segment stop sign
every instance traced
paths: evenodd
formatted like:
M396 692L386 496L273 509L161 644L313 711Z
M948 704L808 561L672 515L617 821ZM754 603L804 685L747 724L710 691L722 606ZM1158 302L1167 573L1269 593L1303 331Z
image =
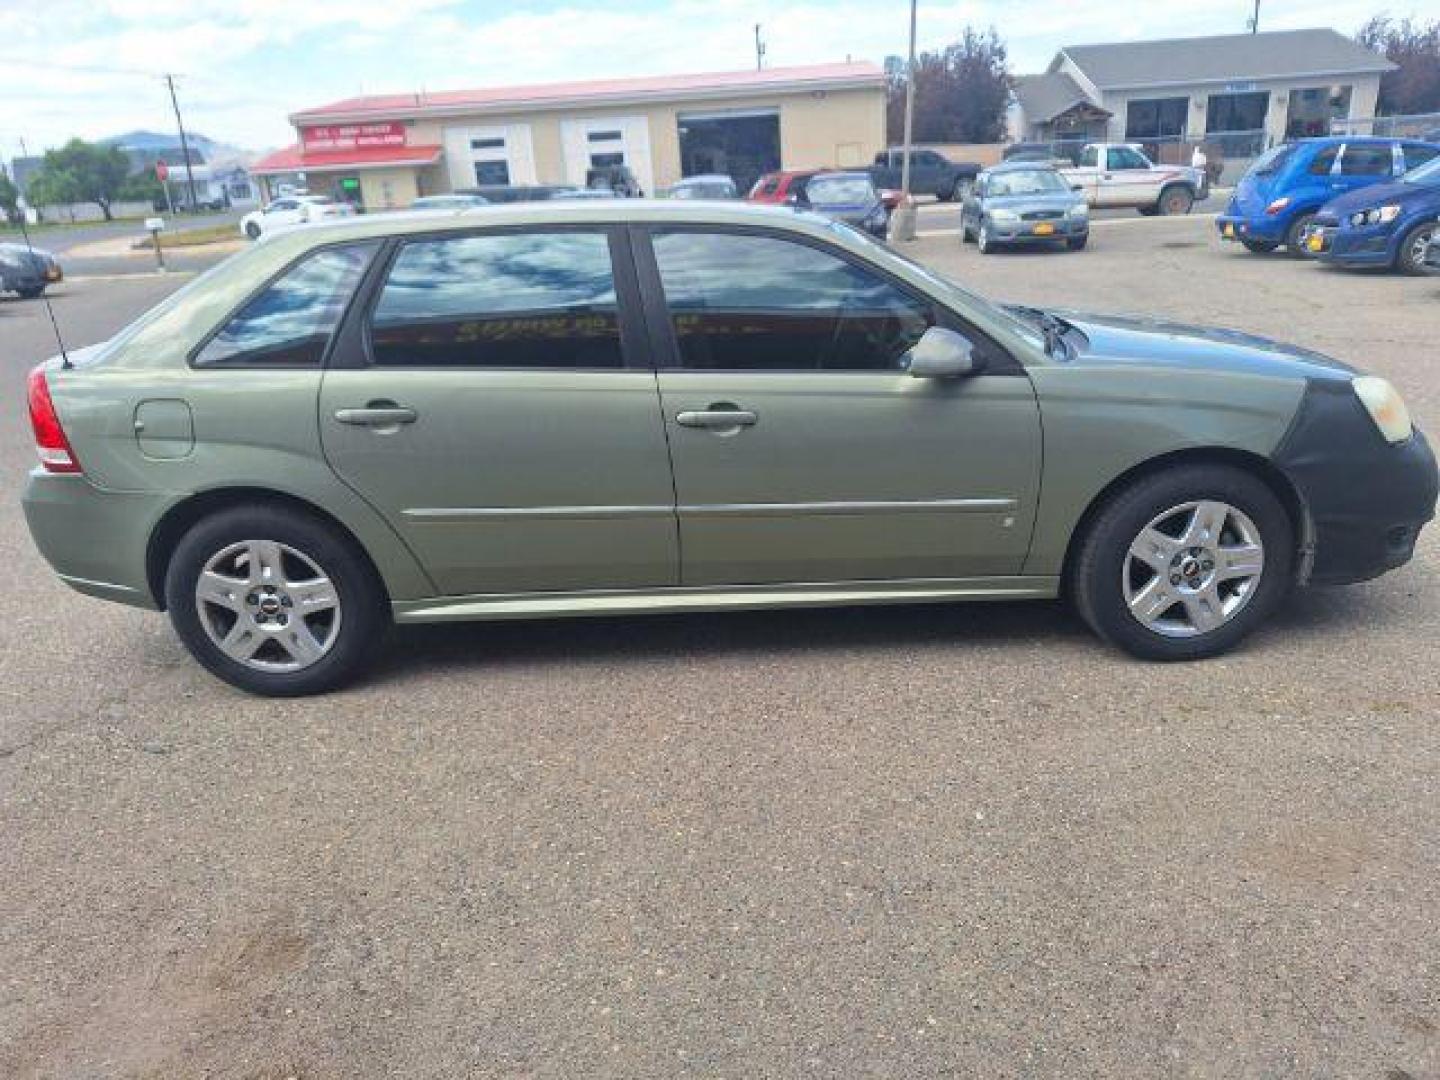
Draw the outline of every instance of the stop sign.
M166 162L162 160L158 160L155 166L155 172L157 179L163 182L167 179L169 170Z

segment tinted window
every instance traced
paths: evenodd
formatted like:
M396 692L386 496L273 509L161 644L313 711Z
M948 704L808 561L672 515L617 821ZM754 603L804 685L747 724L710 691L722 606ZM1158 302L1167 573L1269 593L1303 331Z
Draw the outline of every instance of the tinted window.
M1350 176L1389 176L1393 171L1393 152L1389 143L1379 145L1352 145L1346 147L1341 159L1341 175Z
M371 340L376 364L390 366L617 368L623 366L617 304L607 235L599 232L563 231L464 236L406 243L395 259L372 316Z
M931 306L867 270L803 243L765 236L717 233L664 232L654 235L655 254L680 347L682 367L712 370L879 370L900 368L902 356L934 322Z
M326 346L379 243L369 243L319 251L295 266L244 305L203 348L193 361L200 366L312 367L320 365Z
M1296 149L1295 144L1284 144L1267 150L1257 158L1251 167L1250 172L1255 175L1273 175L1279 172L1292 158Z
M1321 150L1314 157L1308 171L1313 175L1326 175L1330 174L1338 154L1338 147L1331 146Z
M1082 152L1080 156L1079 163L1082 167L1098 167L1098 148L1093 146L1087 146Z

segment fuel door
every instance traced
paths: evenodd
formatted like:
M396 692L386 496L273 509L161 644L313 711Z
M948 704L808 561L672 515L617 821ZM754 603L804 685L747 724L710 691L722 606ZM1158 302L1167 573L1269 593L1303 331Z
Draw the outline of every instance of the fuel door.
M134 431L140 451L147 458L154 460L172 460L186 457L192 452L194 445L194 429L192 412L187 402L179 399L148 399L137 404L134 414Z

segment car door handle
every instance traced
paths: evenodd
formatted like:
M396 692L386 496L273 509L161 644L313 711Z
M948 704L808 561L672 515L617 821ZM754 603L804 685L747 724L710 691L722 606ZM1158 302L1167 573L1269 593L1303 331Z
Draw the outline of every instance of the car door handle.
M705 429L722 429L753 426L759 419L755 412L733 408L713 408L706 410L682 411L675 416L677 424L687 427Z
M345 408L337 410L334 414L336 421L344 424L373 427L390 427L402 424L414 423L417 419L417 414L414 409L393 404L376 402L361 408Z

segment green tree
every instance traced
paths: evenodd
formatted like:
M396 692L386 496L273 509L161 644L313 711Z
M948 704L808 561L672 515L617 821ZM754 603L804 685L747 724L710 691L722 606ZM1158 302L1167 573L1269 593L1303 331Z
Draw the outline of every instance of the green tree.
M73 175L64 169L42 167L30 182L27 188L26 195L27 202L39 210L47 208L71 204L81 200L80 189Z
M35 182L41 181L47 174L64 174L69 180L62 186L71 196L66 202L94 202L100 209L106 221L112 220L111 205L117 197L129 174L129 159L117 147L104 147L78 139L73 139L60 149L47 151Z
M1403 115L1440 111L1440 21L1424 24L1408 19L1395 21L1385 15L1377 15L1369 20L1357 34L1357 40L1371 50L1381 54L1397 65L1397 69L1382 75L1376 112L1382 115Z
M19 216L19 190L6 172L0 169L0 211L7 222L15 222Z
M149 170L129 175L118 191L118 200L123 201L143 201L155 206L163 206L165 195L162 185L154 173Z
M913 137L916 142L936 143L957 142L987 143L1000 141L1004 137L1005 117L1011 91L1007 49L993 26L982 33L967 25L959 39L940 52L918 54L916 62ZM892 57L885 62L888 81L887 116L888 137L893 144L902 140L905 94L905 62Z

